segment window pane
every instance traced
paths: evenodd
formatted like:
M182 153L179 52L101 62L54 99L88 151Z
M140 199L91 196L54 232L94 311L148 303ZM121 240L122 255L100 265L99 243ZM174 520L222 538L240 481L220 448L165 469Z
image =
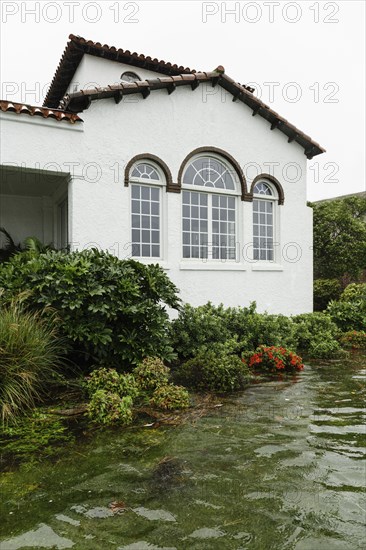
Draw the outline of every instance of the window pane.
M151 234L151 242L155 244L159 244L159 231L152 231Z
M140 227L140 216L136 215L132 215L132 226L133 228L137 228Z
M147 201L142 201L141 205L142 209L142 213L145 214L150 214L150 203Z
M132 213L140 213L141 209L141 202L137 200L132 200Z
M151 214L154 215L159 215L159 203L157 202L152 202L150 205L151 210Z
M143 187L141 187L141 198L144 200L149 200L150 198L150 188L145 186Z
M161 191L157 188L151 188L151 200L154 201L159 201L159 191Z
M146 216L144 215L141 217L142 221L142 228L150 228L150 216Z
M159 229L160 227L160 218L156 216L152 216L151 219L151 228L154 229Z
M183 258L189 258L191 257L190 252L190 246L183 246Z
M134 184L132 187L133 198L131 202L132 217L131 221L132 229L131 233L132 243L132 256L149 257L159 257L160 253L160 220L158 215L152 215L151 212L154 209L155 214L159 214L160 188L151 188L144 185L138 185ZM147 167L145 174L147 174L151 167ZM155 202L151 202L152 197L156 198ZM142 211L142 216L136 213ZM151 232L150 228L154 229Z
M150 231L146 230L142 230L141 235L142 233L141 241L142 239L142 243L150 243Z
M141 248L142 251L141 254L142 257L150 257L150 245L147 245L143 244Z

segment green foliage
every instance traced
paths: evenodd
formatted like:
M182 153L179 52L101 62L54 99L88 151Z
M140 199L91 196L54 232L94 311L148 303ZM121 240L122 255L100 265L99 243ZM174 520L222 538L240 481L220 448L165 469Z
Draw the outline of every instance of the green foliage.
M138 388L142 391L150 392L168 384L170 369L164 365L161 359L154 357L147 357L134 369L133 374L136 380Z
M366 326L366 283L360 284L353 283L348 285L341 295L339 301L331 301L326 309L331 318L343 332L352 331L352 330L361 331L365 330Z
M34 237L27 237L22 243L16 244L11 236L8 231L4 228L0 226L0 236L4 242L0 248L0 263L8 261L12 256L21 252L27 251L37 253L42 253L53 249L52 245L44 245L38 238Z
M314 281L313 292L314 290L314 311L321 311L325 310L330 300L336 300L340 298L341 292L341 285L338 279L318 279Z
M86 386L89 396L92 396L97 390L103 390L109 393L114 393L119 395L120 397L125 396L129 396L133 399L137 397L139 393L137 382L133 374L120 374L114 369L100 368L93 371L87 379Z
M316 278L339 277L347 273L352 276L357 277L362 270L366 269L366 198L352 197L316 204L312 204L313 210L314 242L314 273Z
M150 404L155 407L166 410L172 410L183 409L189 407L189 395L187 391L184 387L171 384L167 385L161 386L154 391L151 399Z
M22 301L27 296L23 295L13 299L10 304L0 306L0 413L2 422L8 421L34 406L49 379L53 377L57 368L60 364L61 354L64 350L64 343L57 338L55 314L51 312L47 318L39 312L34 313L25 311Z
M40 410L34 410L30 416L26 416L17 420L16 424L10 423L0 427L0 445L2 452L4 458L9 457L28 460L36 455L39 456L51 456L59 453L61 444L69 443L74 441L74 437L65 424L61 419Z
M258 346L257 351L250 356L248 361L249 367L273 373L292 373L303 370L302 358L291 351L283 347L271 346Z
M133 374L120 374L114 369L100 368L93 371L89 377L87 377L86 387L90 400L88 404L88 417L97 424L108 425L116 423L125 425L131 423L132 419L132 412L133 400L139 395L139 391L137 383Z
M244 388L250 378L249 369L234 351L236 345L235 341L230 341L225 344L219 343L201 347L193 358L180 365L175 372L175 376L179 382L198 391L206 391L229 392L236 391Z
M176 288L159 265L145 265L133 260L120 260L113 255L95 250L69 253L52 251L42 254L21 253L14 256L7 263L0 265L0 287L5 288L5 297L10 298L20 291L32 290L26 302L33 309L39 309L49 305L60 313L60 331L71 344L75 352L101 365L124 367L139 363L145 356L157 356L169 359L173 357L168 335L169 318L165 307L178 308L179 304Z
M318 312L303 314L292 317L294 323L296 328L297 349L307 352L310 357L317 358L322 358L331 357L340 350L340 346L338 342L339 330L336 325L328 315Z
M295 348L296 344L292 320L282 315L258 314L255 310L255 303L251 304L249 308L225 308L221 305L217 306L208 303L195 308L186 304L181 310L178 318L171 323L171 339L175 350L181 359L193 357L202 346L208 346L218 343L223 343L235 337L238 344L238 350L253 349L262 344L273 345L284 345Z
M346 348L357 349L362 349L366 350L366 331L358 331L352 330L354 331L349 331L341 335L340 341L341 345Z
M314 312L293 317L296 326L296 332L298 345L297 348L306 352L311 358L329 358L337 355L341 348L338 341L339 331L336 325L328 315L318 312Z
M336 323L343 333L352 330L363 331L366 326L366 300L356 300L354 301L331 301L327 308L327 312L334 323Z
M340 301L345 302L358 302L362 300L366 302L366 283L351 283L345 288L340 297Z
M116 393L113 393L100 389L94 392L88 405L88 417L95 422L102 425L108 425L116 423L124 425L130 424L132 421L132 408L133 402L132 397L128 396L122 397Z

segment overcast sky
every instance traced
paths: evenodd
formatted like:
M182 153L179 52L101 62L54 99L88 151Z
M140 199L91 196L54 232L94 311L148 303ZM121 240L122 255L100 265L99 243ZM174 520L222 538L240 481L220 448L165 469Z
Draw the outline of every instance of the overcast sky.
M229 76L242 83L251 83L262 100L326 148L327 152L308 162L308 199L313 200L366 190L365 173L365 1L256 1L234 2L166 1L108 2L72 1L12 2L2 0L1 8L1 98L40 105L47 87L56 69L70 33L78 34L86 38L200 70L212 70L221 64Z

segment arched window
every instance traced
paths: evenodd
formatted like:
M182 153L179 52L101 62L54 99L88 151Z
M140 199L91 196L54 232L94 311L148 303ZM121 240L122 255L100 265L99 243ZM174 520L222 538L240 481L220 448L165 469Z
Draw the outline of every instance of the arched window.
M161 187L165 184L165 179L159 167L149 160L147 161L142 160L134 164L131 168L129 177L129 181L131 189L131 231L132 253L133 257L157 258L161 257L161 199L162 191Z
M238 188L238 180L235 170L225 161L217 156L204 154L192 158L183 173L182 182L182 220L183 258L187 258L222 260L236 260L236 215Z
M268 182L264 180L258 180L253 187L253 260L274 261L274 230L275 226L274 222L275 208L278 198L276 189Z
M121 79L124 82L132 82L139 81L141 80L139 76L135 73L131 71L127 71L123 73L122 72Z

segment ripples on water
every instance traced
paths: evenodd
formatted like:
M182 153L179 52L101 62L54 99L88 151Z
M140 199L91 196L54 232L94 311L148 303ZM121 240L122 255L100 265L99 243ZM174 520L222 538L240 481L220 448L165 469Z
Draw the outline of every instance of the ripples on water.
M233 549L354 550L364 548L366 515L365 492L365 356L350 363L307 367L299 377L283 381L270 381L252 386L241 394L224 398L222 407L192 424L176 427L134 429L101 433L91 442L72 447L56 464L46 463L24 466L18 471L4 473L1 477L1 550L28 548L53 548L137 550ZM167 455L174 457L176 464L163 479L156 475L156 465Z

